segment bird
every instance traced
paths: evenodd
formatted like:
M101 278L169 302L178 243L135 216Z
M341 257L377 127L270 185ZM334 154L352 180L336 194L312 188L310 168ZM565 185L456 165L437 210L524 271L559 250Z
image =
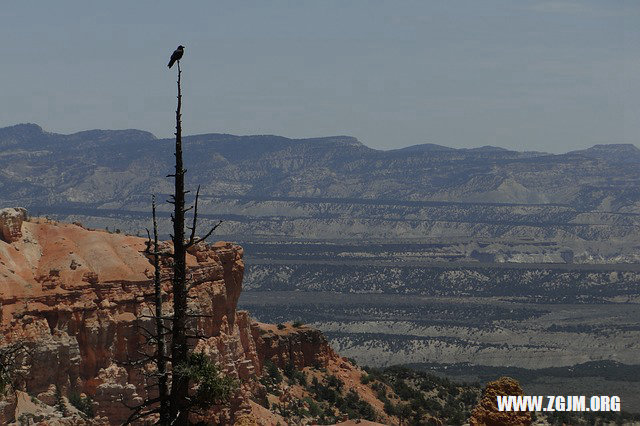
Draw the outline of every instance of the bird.
M179 45L177 49L173 52L170 58L170 60L167 67L171 68L175 62L180 60L182 57L184 53L184 46L180 45Z

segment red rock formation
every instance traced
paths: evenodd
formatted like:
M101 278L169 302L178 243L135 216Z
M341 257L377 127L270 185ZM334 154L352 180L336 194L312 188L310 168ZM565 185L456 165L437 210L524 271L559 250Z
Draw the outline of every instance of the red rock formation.
M298 369L314 365L327 365L330 360L336 360L341 359L329 345L325 337L320 331L303 326L297 328L288 323L281 329L272 324L252 323L252 330L253 339L257 345L260 366L264 365L265 360L270 360L283 370L290 362Z
M498 411L497 402L497 395L523 395L523 391L518 382L514 379L507 377L502 377L495 381L488 383L483 393L482 398L473 410L470 420L470 426L527 426L531 424L531 412L502 412Z
M84 229L80 226L40 220L26 222L26 211L20 220L5 221L2 229L10 238L0 242L0 334L3 344L19 341L28 343L32 349L27 376L21 386L24 391L48 401L54 384L66 395L72 392L84 393L94 399L96 414L112 424L121 424L131 412L121 402L133 405L146 397L146 376L126 363L139 357L139 351L144 350L141 327L152 329L151 319L142 317L151 313L153 267L144 253L145 239ZM280 331L275 327L254 323L246 312L236 312L244 268L242 247L220 241L212 245L198 245L189 250L187 262L194 285L190 292L192 309L207 315L194 321L199 333L209 337L197 342L196 350L204 352L220 365L225 373L239 379L242 384L232 399L231 407L211 410L208 420L229 423L260 409L249 397L260 393L260 383L255 379L267 358L282 366L292 362L300 368L338 358L320 332L305 327ZM171 258L166 258L161 266L163 275L168 276ZM14 406L10 401L0 407L1 413L10 413ZM164 287L167 294L166 311L171 307L170 283ZM171 251L171 245L164 244L163 250Z

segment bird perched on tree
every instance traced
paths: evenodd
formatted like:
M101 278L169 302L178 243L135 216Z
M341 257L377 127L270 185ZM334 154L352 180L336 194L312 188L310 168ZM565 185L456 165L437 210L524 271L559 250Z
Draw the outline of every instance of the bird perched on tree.
M184 53L184 46L180 45L179 45L177 49L172 53L170 60L167 67L171 68L175 62L180 60L182 57Z

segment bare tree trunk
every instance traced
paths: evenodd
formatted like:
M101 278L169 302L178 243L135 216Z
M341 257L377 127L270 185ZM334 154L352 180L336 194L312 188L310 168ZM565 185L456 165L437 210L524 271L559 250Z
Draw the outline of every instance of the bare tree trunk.
M156 360L158 379L158 386L160 405L160 425L166 425L170 423L170 416L168 394L168 384L166 356L165 327L163 317L162 304L163 300L162 295L161 281L159 259L158 234L157 225L155 196L153 196L152 201L153 229L153 258L155 271L154 280L154 296L155 310L156 332L157 343Z
M180 61L177 61L178 71L177 87L178 87L176 118L175 171L174 177L175 181L175 191L173 196L174 212L172 216L173 226L173 233L172 237L174 249L173 254L173 312L171 349L172 357L172 378L170 404L171 419L175 425L188 425L188 402L189 378L182 374L178 367L187 363L188 357L187 335L186 330L187 310L186 261L185 225L185 199L184 180L185 172L183 165L181 135L181 76Z

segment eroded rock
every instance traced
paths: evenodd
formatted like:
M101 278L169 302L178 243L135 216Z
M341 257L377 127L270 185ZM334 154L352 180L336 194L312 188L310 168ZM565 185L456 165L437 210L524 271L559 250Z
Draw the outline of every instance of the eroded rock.
M482 397L474 409L469 421L471 426L527 426L531 424L531 413L523 411L512 411L508 412L504 411L498 411L497 400L497 396L507 396L511 395L516 396L520 396L524 394L520 384L514 379L507 377L502 377L499 379L487 384L483 392Z
M28 373L21 389L31 395L39 395L50 404L57 388L64 395L85 394L95 402L94 410L101 422L121 425L131 413L124 403L131 406L152 395L148 393L151 377L142 372L151 366L135 367L131 364L146 349L140 327L154 328L148 317L153 285L153 265L144 254L145 239L99 231L90 231L77 226L51 222L43 223L22 222L23 231L30 238L13 241L15 249L5 250L0 247L0 276L7 277L0 288L2 319L0 326L0 343L25 342L33 353L25 369ZM231 424L242 415L245 419L256 409L250 398L264 391L257 379L267 358L283 367L291 363L300 368L338 358L318 330L289 327L272 334L260 329L276 327L254 323L246 312L237 310L237 302L242 289L244 266L242 248L232 243L219 242L211 245L200 244L191 248L186 259L193 286L190 291L190 310L203 315L194 321L197 333L208 337L194 343L194 349L206 353L228 375L239 380L241 385L233 396L228 407L217 407L205 415L208 421ZM167 279L163 290L166 294L165 313L171 310L171 284ZM171 269L170 258L162 258L161 275L168 277ZM11 404L2 409L10 414ZM172 248L164 244L164 251Z
M22 236L21 227L22 229L22 223L27 220L27 210L24 208L19 207L15 208L8 208L0 209L0 238L7 243L11 243L19 240Z

